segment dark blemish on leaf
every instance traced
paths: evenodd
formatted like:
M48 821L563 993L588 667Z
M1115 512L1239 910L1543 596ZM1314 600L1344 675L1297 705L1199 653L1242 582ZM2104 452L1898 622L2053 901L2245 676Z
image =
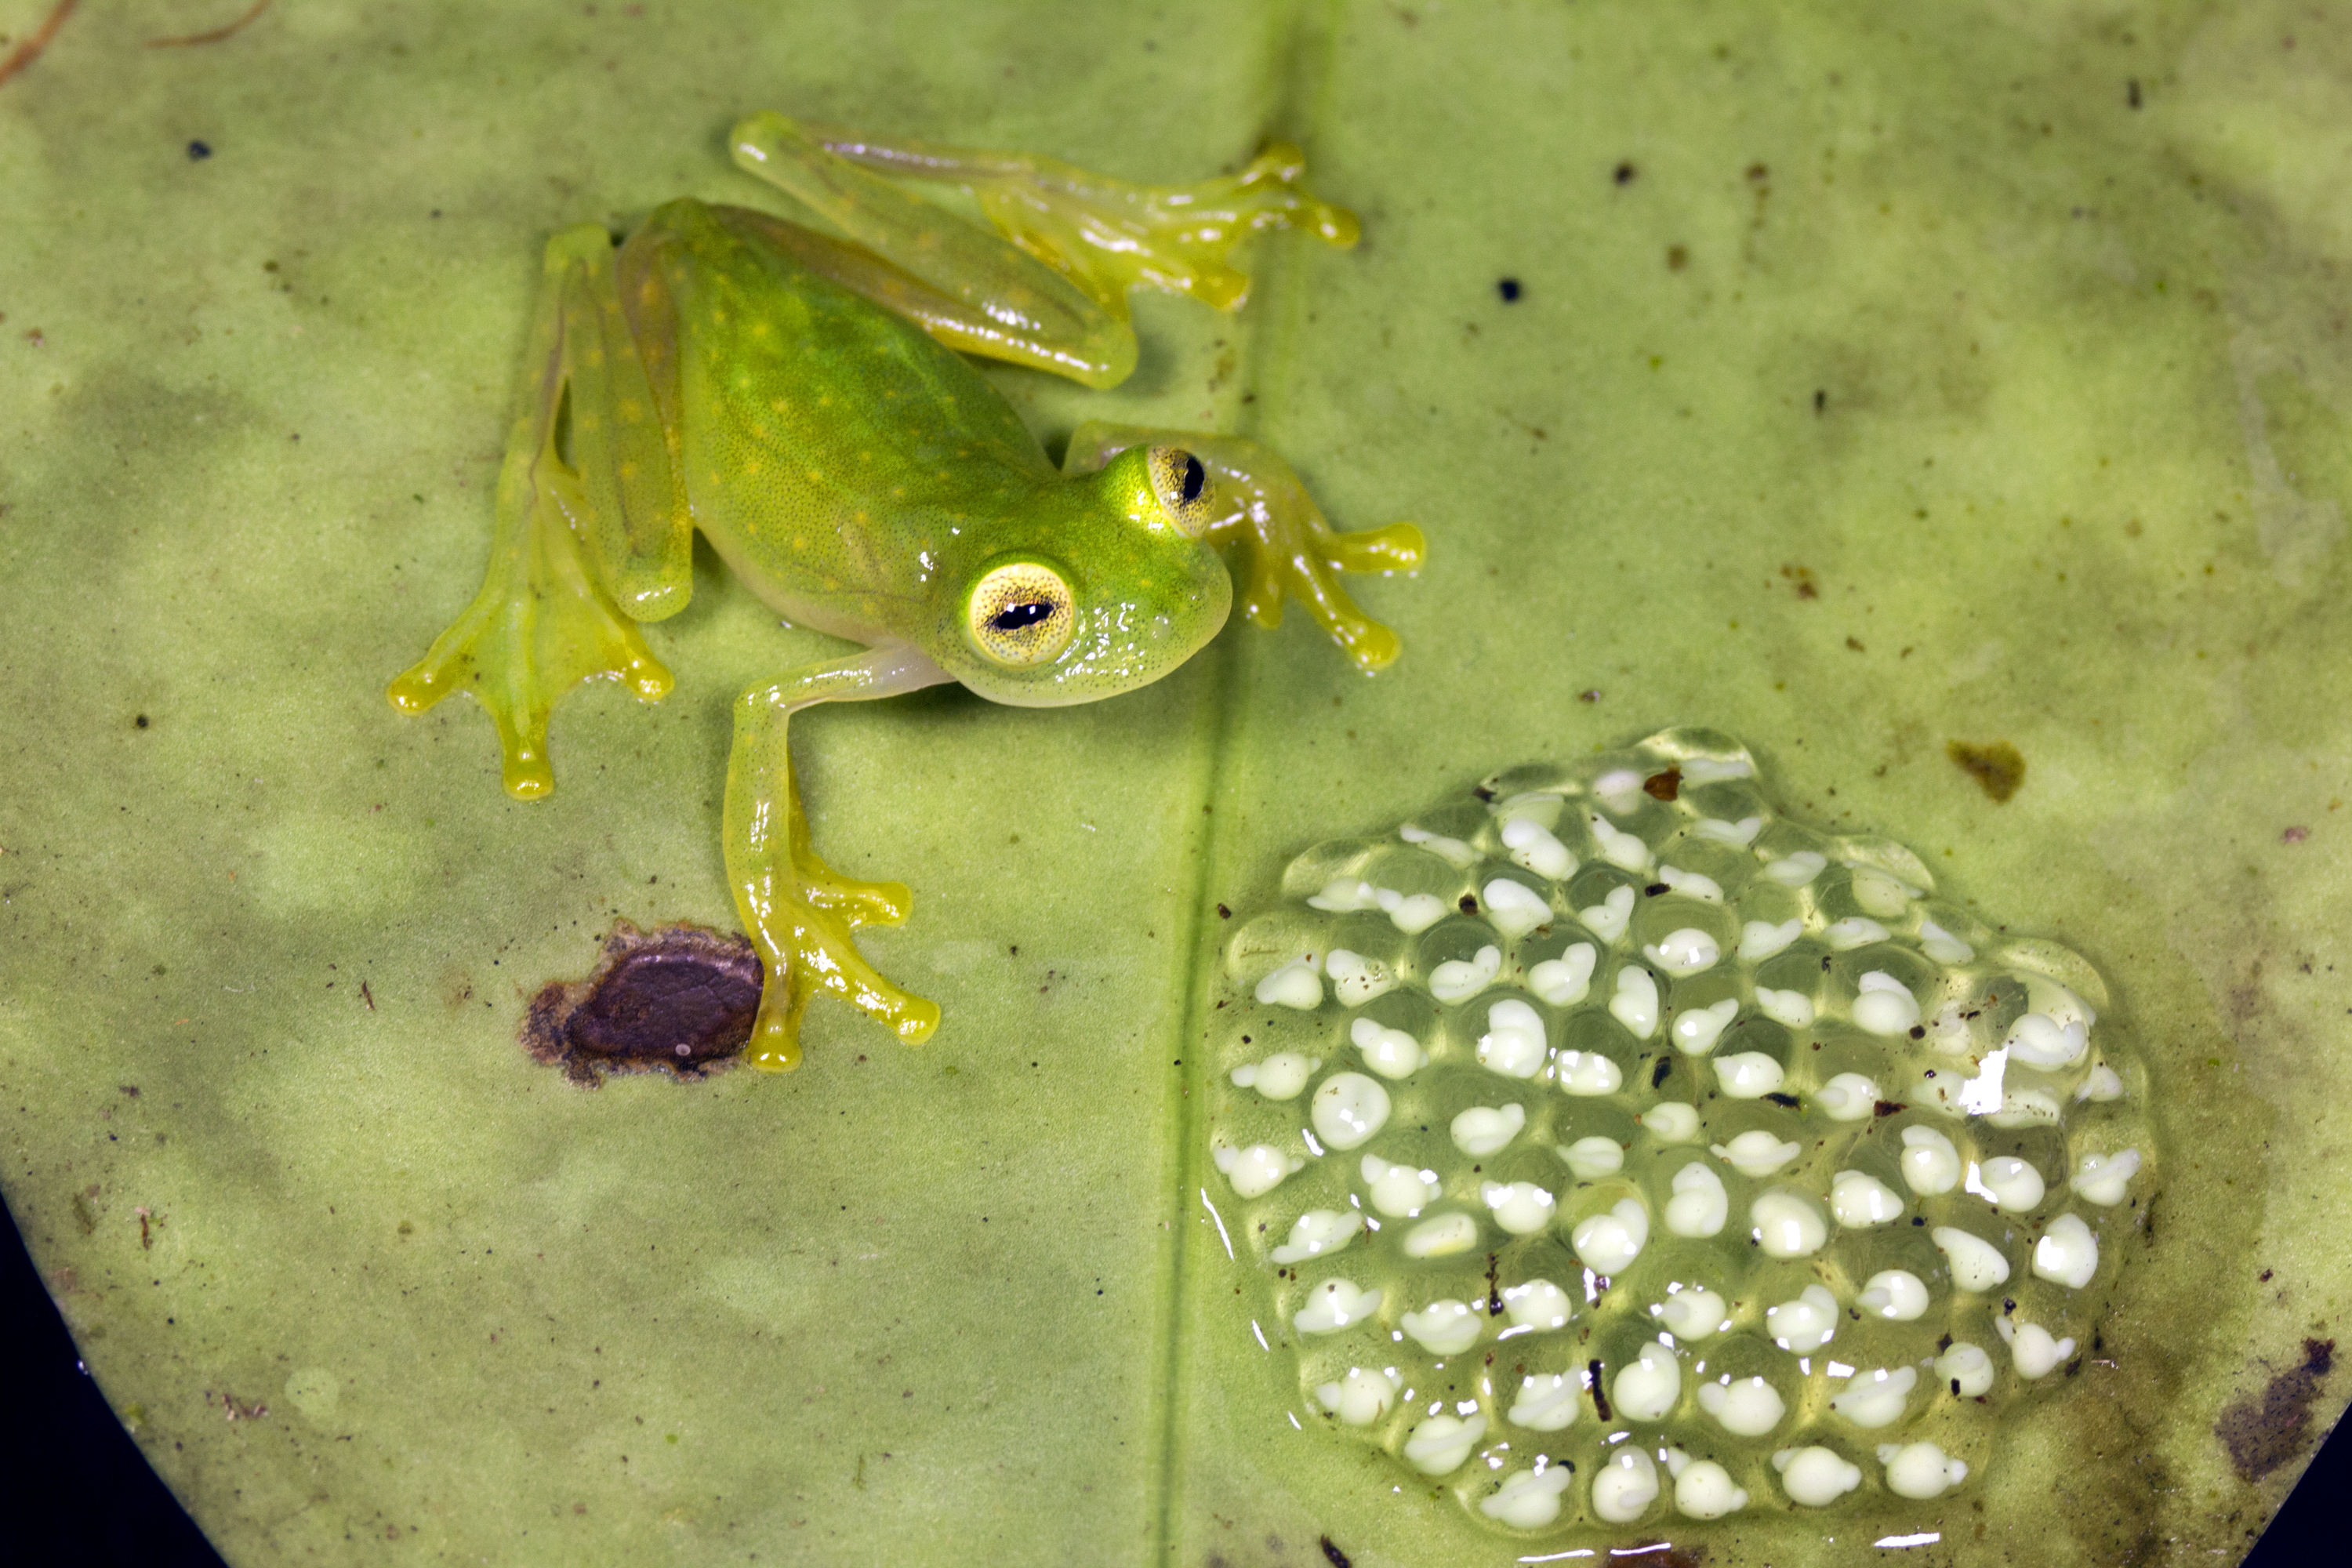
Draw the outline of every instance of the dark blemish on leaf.
M58 30L75 9L79 0L60 0L32 35L25 39L0 62L0 83L30 66L50 42Z
M1598 1415L1605 1423L1613 1419L1604 1390L1603 1378L1603 1363L1598 1358L1590 1361L1588 1371L1591 1393Z
M2015 746L2007 741L1997 741L1981 745L1955 740L1947 743L1947 757L1980 784L1986 795L1997 804L2010 800L2022 784L2027 763Z
M268 7L272 0L255 0L248 9L232 22L207 31L191 35L148 39L144 47L151 48L196 47L223 41L237 33L257 18Z
M368 982L363 979L360 990L362 998L368 1010L373 1013L376 1008Z
M1507 304L1516 302L1521 298L1522 289L1519 280L1514 278L1505 278L1497 280L1496 289L1502 301Z
M1914 1040L1924 1039L1926 1033L1925 1026L1914 1026L1908 1030L1908 1037Z
M1504 1311L1504 1305L1499 1293L1499 1254L1490 1252L1487 1257L1486 1279L1489 1288L1487 1308L1490 1316L1498 1316Z
M1350 1560L1333 1542L1328 1534L1319 1537L1319 1545L1323 1554L1333 1568L1351 1568Z
M2282 843L2291 845L2305 841L2309 836L2309 828L2300 826L2291 826L2283 831L2281 837ZM144 723L143 717L142 721L142 728Z
M1654 897L1662 895L1671 890L1670 886L1663 881L1646 885L1643 890L1646 897Z
M1465 893L1460 900L1458 906L1462 912L1468 915L1475 915L1478 911L1478 903L1475 895Z
M1844 638L1846 647L1851 651L1861 652L1866 651L1865 646L1857 638L1850 635Z
M1801 1103L1798 1096L1780 1091L1771 1091L1761 1097L1786 1109L1798 1109Z
M1579 700L1587 703L1596 703L1601 700L1601 694L1598 689L1590 689L1579 694Z
M1813 395L1812 403L1813 409L1817 416L1825 413L1826 405L1826 390L1817 389Z
M2213 1430L2228 1448L2238 1473L2249 1483L2259 1479L2294 1459L2306 1445L2310 1426L2309 1408L2331 1371L2335 1342L2305 1339L2302 1363L2272 1377L2260 1398L2250 1395L2224 1408Z
M1689 259L1689 253L1686 246L1677 243L1669 246L1665 254L1665 264L1670 271L1680 271L1686 268Z
M139 1097L141 1090L137 1085L118 1085L119 1091L127 1097L135 1099Z
M1788 563L1780 567L1780 575L1790 582L1797 596L1801 599L1814 599L1819 597L1819 591L1812 574L1808 567L1796 563Z
M1483 802L1491 803L1496 797L1496 792L1488 786L1482 784L1474 788L1472 792L1475 797Z
M1876 1117L1882 1118L1896 1114L1907 1109L1906 1102L1896 1102L1879 1099L1874 1105L1874 1113Z
M1651 1081L1654 1089L1661 1087L1671 1073L1673 1064L1670 1058L1662 1056L1656 1062L1652 1071Z
M149 716L142 713L136 716L134 720L134 724L136 728L142 730L149 728L151 723Z
M191 162L204 161L211 156L213 151L209 144L200 140L191 140L186 146L186 154Z
M1678 767L1671 766L1663 772L1650 776L1643 781L1643 788L1645 793L1663 802L1670 802L1677 800L1682 775Z
M568 1079L585 1087L597 1087L604 1071L666 1071L679 1079L694 1079L732 1060L749 1040L761 987L762 969L749 940L680 922L646 932L621 919L606 940L596 968L583 982L550 982L531 1002L520 1040L537 1060L562 1068Z
M2129 79L2127 82L2126 102L2130 110L2138 110L2142 106L2143 100L2140 84L2137 79Z
M1637 176L1637 170L1631 162L1621 162L1613 171L1613 182L1621 186L1628 184Z

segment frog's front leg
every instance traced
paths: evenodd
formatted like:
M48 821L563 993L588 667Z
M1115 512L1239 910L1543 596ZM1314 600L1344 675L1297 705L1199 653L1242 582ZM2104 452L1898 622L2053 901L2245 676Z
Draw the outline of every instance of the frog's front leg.
M740 915L761 955L766 976L747 1059L768 1070L787 1070L799 1064L798 1027L808 1001L820 992L833 994L873 1016L909 1044L927 1037L939 1023L939 1008L885 980L861 957L849 932L858 925L903 923L912 898L903 884L854 881L832 870L814 852L787 746L787 724L793 712L825 701L871 700L911 691L952 679L928 659L905 646L885 646L837 663L808 669L747 691L737 701L723 815L724 858Z
M1284 597L1297 598L1358 666L1367 671L1381 668L1397 658L1402 647L1393 632L1365 616L1339 583L1339 573L1415 573L1425 559L1426 544L1421 531L1409 521L1348 534L1333 531L1293 469L1276 453L1248 438L1088 421L1070 437L1063 467L1069 473L1095 472L1122 450L1143 445L1175 445L1200 460L1211 496L1207 542L1230 551L1239 605L1254 623L1270 629L1280 625Z

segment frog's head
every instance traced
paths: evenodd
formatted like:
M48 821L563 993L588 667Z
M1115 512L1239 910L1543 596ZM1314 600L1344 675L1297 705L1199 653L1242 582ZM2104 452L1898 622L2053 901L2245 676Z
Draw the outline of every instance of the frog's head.
M1212 638L1227 617L1233 593L1225 567L1203 537L1213 520L1213 491L1201 459L1173 446L1129 448L1095 475L1051 488L1047 515L1024 517L1022 532L1037 544L999 551L976 564L961 594L934 658L960 681L992 700L1019 706L1059 706L1093 700L1148 684L1174 669Z

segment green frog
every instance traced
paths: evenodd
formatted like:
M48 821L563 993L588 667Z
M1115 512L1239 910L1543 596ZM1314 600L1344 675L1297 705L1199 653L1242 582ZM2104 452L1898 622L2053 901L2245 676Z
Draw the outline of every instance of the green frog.
M766 112L737 124L730 139L738 166L782 189L839 231L830 234L751 208L675 200L620 245L599 225L565 229L548 243L521 392L499 482L491 559L480 594L387 693L404 713L469 690L495 721L509 794L534 800L553 788L545 735L552 704L586 677L615 678L651 701L673 683L639 630L688 603L694 530L758 596L787 618L860 645L863 650L757 685L736 702L721 833L737 910L763 960L765 982L747 1058L770 1070L797 1066L799 1021L811 997L830 993L913 1043L936 1028L939 1008L877 974L855 946L856 927L904 922L909 890L838 875L814 852L785 740L792 714L820 702L878 699L953 680L996 702L1041 708L1092 701L1140 687L1173 670L1217 633L1234 603L1267 627L1295 596L1367 672L1395 658L1399 641L1350 601L1338 574L1414 572L1426 548L1412 524L1336 534L1282 459L1249 439L1087 422L1074 433L1059 468L966 353L1111 387L1135 366L1127 289L1146 285L1237 309L1248 288L1229 252L1254 230L1300 226L1341 247L1356 240L1356 218L1308 194L1297 150L1273 146L1239 174L1175 187L1134 185L1046 159L833 135ZM979 201L992 234L902 187L898 180L961 185Z

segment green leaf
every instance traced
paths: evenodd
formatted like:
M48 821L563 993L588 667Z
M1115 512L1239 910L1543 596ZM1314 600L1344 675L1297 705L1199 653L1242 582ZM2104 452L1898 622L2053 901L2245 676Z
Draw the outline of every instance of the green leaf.
M10 1132L0 1184L109 1398L232 1562L341 1560L369 1537L415 1561L1312 1562L1323 1535L1359 1563L1507 1562L1522 1550L1286 1417L1299 1391L1251 1339L1202 1205L1201 1015L1224 931L1309 843L1386 827L1493 769L1700 722L1754 745L1801 817L1906 842L1986 918L2067 942L2102 968L2152 1063L2172 1172L2096 1354L1956 1500L1847 1522L1938 1531L1954 1562L2098 1563L2242 1551L2341 1397L2225 1442L2347 1308L2343 942L2352 624L2341 613L2352 370L2342 321L2352 43L2303 8L1204 5L1134 16L1076 5L838 7L278 4L218 43L145 48L233 19L179 2L79 10L0 91L0 1080ZM866 951L947 1016L919 1049L821 1004L798 1074L571 1085L514 1044L531 992L586 970L614 918L731 925L717 835L731 696L824 647L707 570L689 610L647 633L679 687L655 709L604 686L558 711L552 800L509 801L488 721L461 703L404 721L380 694L473 591L540 245L567 223L628 224L673 195L761 203L720 148L734 116L763 106L879 132L1039 151L1139 179L1234 168L1271 136L1305 144L1317 190L1363 216L1356 251L1264 239L1243 314L1139 299L1142 368L1114 395L991 373L1050 442L1087 416L1239 430L1285 452L1340 527L1418 521L1431 565L1361 595L1406 653L1367 679L1297 616L1273 635L1240 626L1164 684L1083 710L999 710L956 691L821 712L796 730L818 847L845 873L908 881L915 917ZM1719 1562L1791 1561L1846 1525L1769 1510L1682 1531ZM2027 773L2001 805L1947 756L1948 742L2013 745ZM0 28L22 40L49 7L5 0Z

